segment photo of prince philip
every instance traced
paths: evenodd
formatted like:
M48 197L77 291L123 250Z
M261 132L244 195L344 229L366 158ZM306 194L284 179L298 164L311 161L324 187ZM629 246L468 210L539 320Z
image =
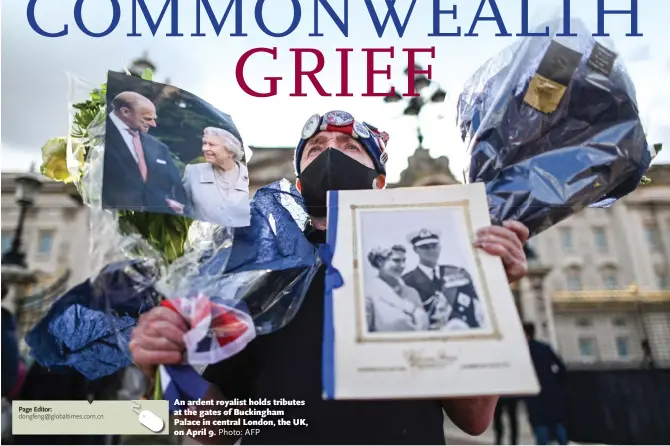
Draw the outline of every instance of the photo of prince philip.
M182 182L180 170L175 164L167 145L147 133L157 126L157 116L155 104L146 97L136 92L124 91L114 97L109 104L109 112L106 122L106 131L102 199L103 207L139 211L187 215L186 202L186 195Z
M449 265L438 265L442 249L439 230L422 229L411 233L407 237L419 259L417 267L403 276L403 281L418 292L429 317L431 330L458 330L482 328L486 320L483 307L476 292L471 275L465 268Z

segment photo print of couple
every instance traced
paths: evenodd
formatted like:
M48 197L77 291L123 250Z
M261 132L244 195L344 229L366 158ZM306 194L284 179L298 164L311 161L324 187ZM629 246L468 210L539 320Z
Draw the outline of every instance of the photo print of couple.
M250 223L249 178L243 141L231 117L194 95L176 87L110 71L107 86L107 108L102 199L102 208L179 215L214 224L230 227L246 227Z
M369 211L360 213L362 246L367 262L363 262L363 287L365 295L365 318L368 332L386 332L429 331L458 332L489 329L485 304L477 291L475 278L479 276L474 255L468 245L467 229L462 209L457 207L444 208L396 210L393 214L393 224L389 226L389 211ZM463 234L455 240L449 239L444 247L442 234Z

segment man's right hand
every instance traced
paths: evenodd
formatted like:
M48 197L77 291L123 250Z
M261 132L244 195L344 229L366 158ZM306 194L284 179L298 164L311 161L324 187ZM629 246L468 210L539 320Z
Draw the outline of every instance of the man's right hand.
M170 199L166 198L166 203L175 213L180 214L180 215L184 213L184 205L175 200Z
M148 377L153 378L156 366L163 364L178 364L182 362L185 350L184 337L189 328L185 320L177 312L165 307L157 307L140 316L138 323L132 334L130 349L134 362Z

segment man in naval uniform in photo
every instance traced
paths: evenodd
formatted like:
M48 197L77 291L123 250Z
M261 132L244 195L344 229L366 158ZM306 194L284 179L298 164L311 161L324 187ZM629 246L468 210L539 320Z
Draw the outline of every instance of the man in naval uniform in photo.
M480 328L484 323L484 312L470 275L464 268L448 265L437 265L441 252L440 231L435 229L430 230L425 228L409 234L408 239L419 258L419 263L416 268L405 275L403 279L407 285L417 290L423 302L424 307L430 318L430 330L454 330Z

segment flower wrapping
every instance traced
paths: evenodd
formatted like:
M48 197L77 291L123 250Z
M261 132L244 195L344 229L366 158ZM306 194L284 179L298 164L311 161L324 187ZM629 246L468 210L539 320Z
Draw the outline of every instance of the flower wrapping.
M458 100L457 119L463 141L467 143L470 163L465 175L467 182L486 182L492 221L517 220L528 226L533 236L588 206L606 207L637 188L650 164L651 156L639 115L633 84L620 59L612 49L593 38L581 21L573 20L570 27L579 37L561 37L555 34L563 29L562 20L556 19L540 26L535 32L542 32L548 27L552 36L528 37L513 45L486 63L472 76Z

